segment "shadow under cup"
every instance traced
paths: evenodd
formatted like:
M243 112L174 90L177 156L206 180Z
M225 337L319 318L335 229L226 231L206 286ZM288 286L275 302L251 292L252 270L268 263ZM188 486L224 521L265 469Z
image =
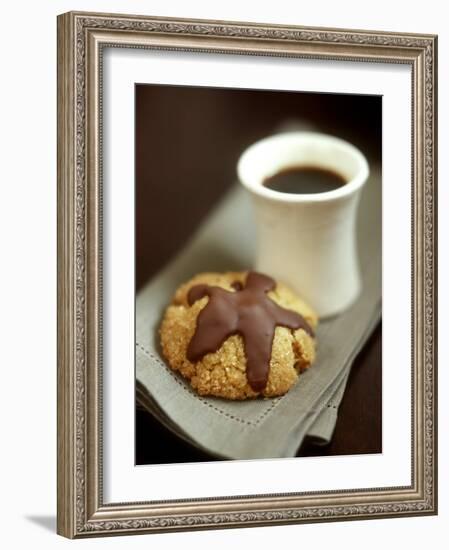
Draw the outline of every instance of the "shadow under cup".
M312 306L320 317L330 317L343 311L355 301L361 290L361 282L356 243L356 218L361 189L367 180L369 173L368 164L363 154L353 145L336 137L312 132L290 132L271 136L257 142L244 151L238 162L237 170L240 181L250 193L254 207L258 239L255 269L265 273L287 284ZM347 182L325 192L292 193L271 189L263 183L277 174L302 167L306 167L338 174Z

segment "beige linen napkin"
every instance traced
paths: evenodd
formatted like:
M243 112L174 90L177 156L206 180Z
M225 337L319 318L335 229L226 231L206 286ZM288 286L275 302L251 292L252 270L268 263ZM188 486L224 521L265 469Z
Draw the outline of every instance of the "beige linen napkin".
M317 331L318 351L316 363L300 377L298 383L283 397L271 399L260 399L236 402L210 397L201 397L194 393L182 377L167 367L160 353L158 331L161 317L176 288L198 272L212 271L245 270L253 265L255 238L250 198L237 183L211 213L179 255L145 286L136 298L136 395L140 404L183 439L216 456L235 459L273 458L294 456L307 434L324 443L330 440L335 426L338 410L352 362L379 321L381 314L381 189L380 168L371 166L371 176L363 191L359 211L357 228L363 285L363 291L357 302L343 314L320 323Z

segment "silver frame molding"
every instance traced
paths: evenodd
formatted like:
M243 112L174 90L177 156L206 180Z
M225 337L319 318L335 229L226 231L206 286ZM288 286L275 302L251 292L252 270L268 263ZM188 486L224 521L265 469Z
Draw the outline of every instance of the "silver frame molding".
M437 36L429 35L298 27L231 22L146 17L125 15L72 12L58 16L58 472L57 533L71 538L124 534L269 525L310 522L437 514L436 370L437 363L437 185L436 181ZM412 267L412 419L412 485L404 487L280 494L167 501L153 501L134 503L104 504L102 486L102 255L102 188L101 121L102 53L104 47L142 48L229 54L300 57L317 59L408 64L412 70Z

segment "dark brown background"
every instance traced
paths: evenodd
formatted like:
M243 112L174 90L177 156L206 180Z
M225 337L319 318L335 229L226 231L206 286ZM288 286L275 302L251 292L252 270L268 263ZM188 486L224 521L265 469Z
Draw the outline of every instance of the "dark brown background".
M240 153L253 142L274 132L287 123L300 123L351 141L361 149L371 162L381 163L381 131L382 109L381 97L349 95L148 85L136 85L136 292L177 253L200 224L210 209L236 180L235 166ZM330 445L321 448L306 441L297 456L373 453L381 452L381 330L380 325L355 361L340 409L335 434ZM181 441L146 412L136 408L136 464L214 460L213 458Z

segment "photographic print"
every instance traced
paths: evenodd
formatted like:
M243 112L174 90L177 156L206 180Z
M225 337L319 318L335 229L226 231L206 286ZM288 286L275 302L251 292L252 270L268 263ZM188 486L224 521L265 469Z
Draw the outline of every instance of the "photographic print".
M364 453L382 452L381 385L381 205L382 97L373 96L135 84L136 210L136 464ZM338 413L342 400L345 406L342 421ZM347 383L351 393L344 399Z

